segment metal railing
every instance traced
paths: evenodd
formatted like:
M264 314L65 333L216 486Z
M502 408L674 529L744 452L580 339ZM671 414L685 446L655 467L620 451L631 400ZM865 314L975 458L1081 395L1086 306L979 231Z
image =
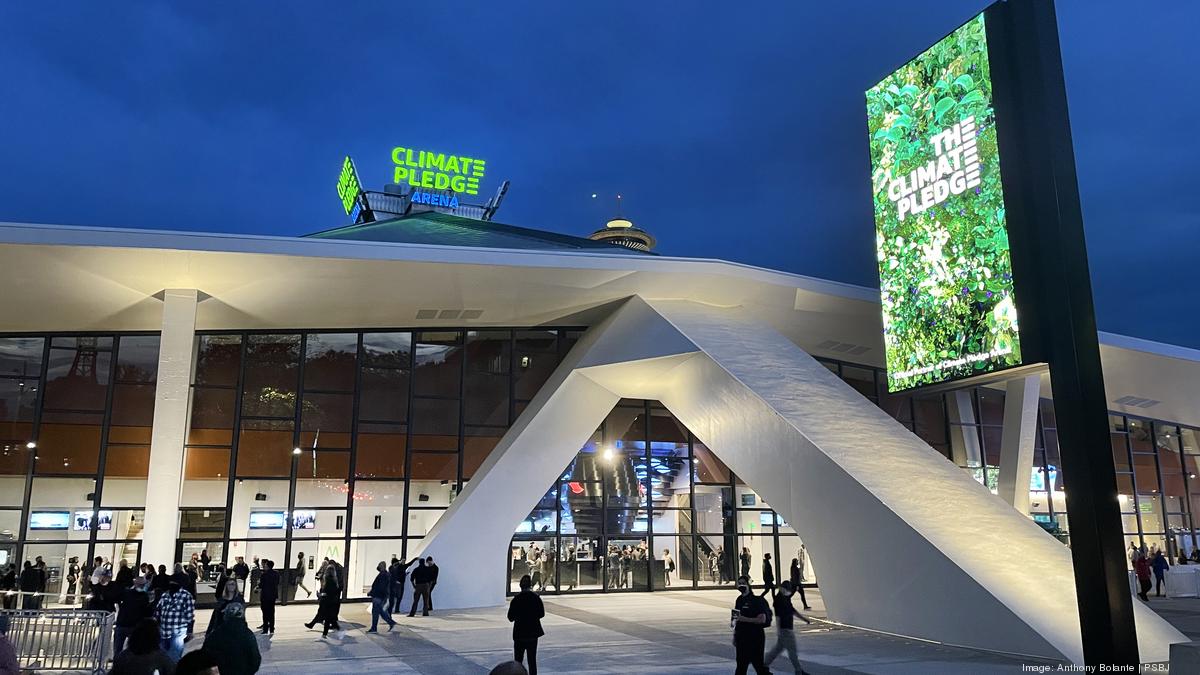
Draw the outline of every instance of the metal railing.
M8 621L7 639L13 644L20 667L24 670L84 671L94 673L104 673L112 656L113 631L116 617L114 612L70 609L31 609L27 610L0 610L0 622Z

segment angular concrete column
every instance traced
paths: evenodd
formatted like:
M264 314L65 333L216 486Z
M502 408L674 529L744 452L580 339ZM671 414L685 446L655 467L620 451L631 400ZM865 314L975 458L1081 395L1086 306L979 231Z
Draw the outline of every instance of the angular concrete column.
M1040 375L1028 375L1007 382L1001 442L1001 452L998 482L998 495L1023 515L1029 515L1029 484L1031 478L1041 379Z
M186 434L188 429L190 384L193 366L196 310L200 295L196 289L168 289L163 292L163 315L157 378L141 558L146 562L169 565L175 561L175 546Z
M979 436L970 389L953 391L947 395L950 419L954 423L950 427L952 455L954 463L961 467L983 467L983 462Z

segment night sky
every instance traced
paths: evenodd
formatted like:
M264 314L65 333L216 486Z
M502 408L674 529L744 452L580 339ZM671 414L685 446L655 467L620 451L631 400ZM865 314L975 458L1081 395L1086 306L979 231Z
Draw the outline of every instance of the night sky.
M368 189L391 181L390 148L399 145L486 158L488 196L505 177L514 183L496 220L583 236L613 215L613 194L623 194L625 215L657 236L664 254L720 258L864 285L876 284L863 90L986 5L984 0L949 2L736 3L546 2L517 3L52 3L9 2L0 7L0 220L299 236L345 223L335 186L343 155L353 156ZM1196 4L1061 0L1058 12L1092 273L1101 330L1200 348L1199 216L1194 160L1200 153L1193 117L1200 101L1194 31L1200 17Z

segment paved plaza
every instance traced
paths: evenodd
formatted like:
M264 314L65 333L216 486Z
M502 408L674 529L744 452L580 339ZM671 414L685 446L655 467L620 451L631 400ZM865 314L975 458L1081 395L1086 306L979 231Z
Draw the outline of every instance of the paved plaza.
M543 622L547 635L539 643L539 670L546 673L732 673L734 664L728 618L735 593L730 590L544 597L548 617ZM262 674L386 673L436 675L485 673L498 662L511 658L510 627L503 608L439 611L429 617L398 615L396 628L389 633L382 624L380 634L368 634L370 605L350 602L343 606L343 632L323 639L319 630L306 630L302 624L313 616L315 605L280 607L275 635L258 637L264 658ZM796 624L804 668L810 673L940 673L1020 673L1021 659L893 637L825 623L819 593L810 591L813 625ZM784 655L771 668L777 672L793 672ZM211 610L198 612L197 632L201 634ZM247 611L251 626L260 623L257 608ZM768 647L773 643L774 628L769 630Z

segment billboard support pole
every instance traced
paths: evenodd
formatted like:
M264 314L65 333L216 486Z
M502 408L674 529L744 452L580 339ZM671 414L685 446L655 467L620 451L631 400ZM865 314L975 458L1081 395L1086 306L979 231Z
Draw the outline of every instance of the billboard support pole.
M1068 113L1056 18L1052 0L1010 0L993 5L987 12L988 41L996 57L991 60L996 91L1008 93L995 106L1013 249L1013 265L1018 277L1030 280L1017 289L1028 318L1037 323L1037 357L1049 364L1065 486L1071 549L1085 663L1089 665L1139 665L1132 599L1129 587L1114 461L1112 457L1108 413Z

